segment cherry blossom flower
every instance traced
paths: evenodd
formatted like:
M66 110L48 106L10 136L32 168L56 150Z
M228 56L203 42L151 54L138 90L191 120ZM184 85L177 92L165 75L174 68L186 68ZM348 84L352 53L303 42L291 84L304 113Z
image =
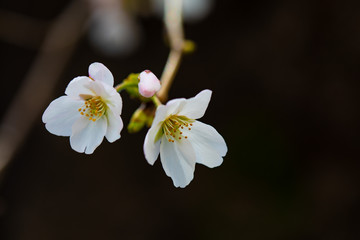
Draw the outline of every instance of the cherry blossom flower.
M138 89L139 87L139 93L143 96L149 98L153 96L156 92L160 90L161 85L159 79L149 70L144 70L144 71L140 73L139 78Z
M89 77L85 76L76 77L69 83L65 91L66 96L62 96L52 101L43 114L42 120L45 124L46 129L52 134L60 136L69 136L71 148L80 153L92 154L96 148L100 145L105 135L109 142L113 142L120 138L120 133L123 127L123 123L120 117L122 109L122 100L118 92L113 88L114 80L112 73L102 63L92 63L89 67Z
M175 187L186 187L193 179L195 168L195 163L199 163L211 168L221 165L227 152L227 146L222 136L211 126L196 120L204 115L211 97L212 92L209 90L203 90L193 98L187 99L175 99L170 101L165 105L160 105L157 109L153 123L146 136L144 144L144 149L145 157L149 164L153 165L160 152L160 160L167 176L172 178Z

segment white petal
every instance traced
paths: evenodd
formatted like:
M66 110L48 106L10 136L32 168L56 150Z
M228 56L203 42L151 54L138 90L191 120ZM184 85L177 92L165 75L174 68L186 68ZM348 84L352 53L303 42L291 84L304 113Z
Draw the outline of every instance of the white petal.
M165 120L167 116L166 113L166 107L165 105L161 105L159 106L158 106L156 110L154 119L152 123L152 127L154 126L158 126L159 122L161 122Z
M76 151L81 153L84 152L87 154L93 153L96 148L101 144L106 133L107 125L106 117L102 117L95 122L91 121L84 117L82 117L75 122L72 129L72 134L70 137L70 143L72 148Z
M78 113L78 109L85 103L80 100L75 100L67 96L62 96L52 101L43 114L42 120L45 124L46 129L51 133L60 136L71 136L72 126L77 119L82 116Z
M88 69L89 75L90 77L96 81L99 81L109 85L112 86L114 85L114 79L112 74L110 70L104 65L102 63L94 62L89 67L89 71Z
M213 149L221 157L225 156L227 152L227 146L224 139L223 138L216 130L216 129L209 125L203 123L199 121L195 121L192 127L190 132L189 130L189 139L197 148L197 150L203 149L205 152L205 149ZM219 161L217 161L221 164L219 159ZM205 162L203 164L207 165Z
M161 127L162 123L166 118L167 117L166 113L166 109L167 110L165 105L160 105L157 109L155 115L151 128L148 131L146 135L143 148L144 150L145 157L149 164L153 165L157 158L159 154L160 150L160 140L155 141L156 139L157 134Z
M216 150L212 145L207 142L203 141L203 137L195 134L191 134L188 139L191 141L193 147L196 154L196 162L204 165L210 168L213 168L221 165L223 161L223 159L221 155Z
M186 103L186 99L184 98L180 98L178 99L174 99L167 102L166 107L166 114L167 116L172 115L177 115Z
M192 119L196 119L200 118L204 115L208 105L211 98L212 92L211 90L203 90L194 97L186 100L186 102L183 106L178 115L182 115Z
M171 177L173 181L175 187L180 187L184 188L190 183L194 176L195 166L195 160L196 156L192 147L189 141L174 142L174 143L166 141L166 137L163 137L160 147L160 156L163 167L167 176Z
M83 99L79 96L82 95L95 95L90 86L91 82L95 82L89 78L84 76L80 76L73 79L68 85L65 91L65 94L73 98L79 99Z
M123 107L122 99L119 93L113 88L111 90L109 89L105 86L105 88L107 92L107 98L105 98L107 104L112 110L115 114L120 115L122 111L122 105Z
M144 154L146 159L150 165L153 165L156 160L157 160L160 150L160 140L157 140L155 143L155 138L160 128L161 124L155 125L153 124L151 128L148 131L146 135L143 148L144 150Z
M120 133L123 127L123 123L121 118L120 115L114 114L112 110L109 107L107 110L107 126L106 137L109 142L113 142L120 138Z

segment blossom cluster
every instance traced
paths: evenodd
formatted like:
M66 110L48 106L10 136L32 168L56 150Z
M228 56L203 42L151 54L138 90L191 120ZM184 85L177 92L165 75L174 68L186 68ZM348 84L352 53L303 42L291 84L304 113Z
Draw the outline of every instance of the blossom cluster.
M184 188L191 182L194 176L195 164L199 163L211 168L221 165L227 152L227 146L222 136L211 126L197 120L204 115L210 101L212 93L210 90L203 90L193 98L187 99L182 98L170 100L165 105L161 104L157 106L154 118L145 138L143 149L145 158L149 164L153 165L159 156L166 175L172 179L174 186ZM79 153L92 154L105 138L111 143L119 139L123 124L121 117L122 105L122 98L118 92L119 88L114 88L114 78L109 69L102 64L96 62L89 66L89 76L82 76L74 78L68 85L64 95L52 101L43 114L42 119L47 130L54 135L70 137L71 148ZM160 82L151 71L146 70L139 74L138 91L144 98L151 98L161 87Z

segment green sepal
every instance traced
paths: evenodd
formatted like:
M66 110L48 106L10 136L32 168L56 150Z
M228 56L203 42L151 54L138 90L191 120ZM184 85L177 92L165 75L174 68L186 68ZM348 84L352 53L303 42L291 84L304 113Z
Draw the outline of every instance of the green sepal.
M154 112L148 108L147 109L145 104L142 104L133 114L127 127L129 133L135 133L140 131L144 126L151 127L154 117Z
M155 143L159 140L161 140L159 139L163 136L164 132L162 127L161 126L155 137L154 141Z

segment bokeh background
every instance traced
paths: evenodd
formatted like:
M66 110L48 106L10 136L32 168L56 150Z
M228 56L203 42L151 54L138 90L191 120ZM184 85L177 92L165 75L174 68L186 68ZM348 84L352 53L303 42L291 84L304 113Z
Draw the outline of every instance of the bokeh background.
M126 25L122 28L112 31L111 24L117 21L107 20L105 16L114 16L107 12L97 11L100 5L87 9L85 2L74 15L88 16L75 46L63 49L70 54L56 75L57 80L52 83L51 71L58 62L56 55L42 62L43 79L27 99L36 116L1 180L0 191L0 240L145 239L337 239L341 240L360 239L359 139L360 41L360 1L350 0L237 1L233 0L201 1L205 8L186 18L185 31L186 37L196 42L197 48L193 54L185 56L170 92L170 98L192 97L205 88L213 90L213 97L202 121L212 125L225 137L229 150L221 167L210 169L197 164L194 179L186 189L177 189L165 174L159 161L152 167L144 159L142 147L146 129L136 134L130 134L124 129L120 140L110 145L106 140L91 156L75 153L70 147L68 138L57 137L47 132L41 120L42 113L50 101L62 95L68 83L74 76L87 75L88 65L95 61L104 63L119 82L130 73L150 69L160 77L169 51L160 12L147 1L126 1L128 7L113 17ZM3 121L34 66L52 24L72 3L68 0L0 0L0 33L1 73L0 116ZM139 103L122 94L124 104L122 117L126 125ZM30 104L36 97L45 94L45 100L34 106ZM19 114L19 122L27 122L28 109L24 109L24 114ZM75 24L70 22L63 27L71 29Z

